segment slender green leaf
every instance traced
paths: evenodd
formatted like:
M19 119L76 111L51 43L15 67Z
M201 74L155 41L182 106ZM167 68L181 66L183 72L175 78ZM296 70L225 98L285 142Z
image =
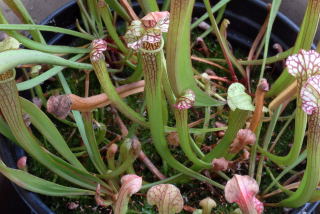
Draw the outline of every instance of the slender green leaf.
M18 50L10 50L3 52L0 53L0 74L9 70L21 64L48 64L55 65L66 66L74 68L88 70L92 70L92 66L91 64L79 63L71 61L65 59L51 54L45 53L39 51L31 50L20 49Z
M190 25L194 3L194 0L185 1L177 0L172 0L171 3L170 25L168 34L167 47L167 65L169 80L175 95L178 97L182 95L187 89L193 90L196 95L196 99L195 106L215 106L223 104L215 100L208 95L198 87L194 78L192 68L190 49Z
M144 14L146 14L150 12L159 11L159 8L156 0L136 0L138 1L140 5L143 10Z
M132 21L131 18L126 11L121 5L118 0L105 0L105 2L109 5L110 5L111 8L125 20L129 22Z
M211 8L211 12L214 13L221 9L222 8L228 3L232 0L221 0ZM192 30L209 17L208 12L207 12L204 14L193 23L192 22L191 29Z
M36 127L40 132L62 156L63 157L76 167L82 170L86 171L86 170L72 152L63 138L59 132L56 127L47 116L46 114L39 109L36 105L29 101L23 98L20 98L20 100L23 111L30 115L30 118L32 125Z
M110 36L121 51L122 52L126 54L128 54L128 50L124 44L123 43L119 36L113 23L112 17L108 5L104 5L103 7L99 7L98 11L103 21Z
M29 80L19 83L17 83L17 87L19 91L22 91L30 89L37 86L41 84L45 81L52 77L63 70L66 67L59 66L55 66L47 71ZM79 54L69 59L71 61L76 61L82 57L83 55L84 54Z
M85 125L83 121L83 119L80 112L79 111L75 111L73 110L72 112L78 128L80 134L83 142L85 146L91 161L92 161L96 168L99 172L104 172L107 170L106 169L101 159L102 158L99 158L100 154L99 154L98 150L97 145L91 144L88 139L87 134L85 130ZM72 93L70 88L63 74L60 72L58 75L59 79L66 94L70 94ZM95 157L95 155L99 155L98 157Z
M89 157L93 159L92 161L97 169L101 174L103 174L107 172L107 168L100 153L100 152L93 127L93 123L92 114L91 112L84 112L83 114L82 112L84 126L85 130L88 140L90 148L88 151ZM90 151L92 154L89 153Z
M275 0L273 1L272 2L272 7L271 7L269 20L267 28L265 35L265 40L263 58L263 63L261 68L260 79L262 79L264 75L264 72L266 64L266 59L268 55L269 46L270 42L272 28L278 12L281 4L282 2L282 0Z
M306 159L307 153L306 149L294 162L283 170L276 178L272 183L270 183L268 187L264 190L263 194L264 194L268 193L275 184L275 181L279 181L280 181L280 179L284 176L291 170L297 166L299 164Z
M50 53L88 53L89 50L86 48L81 48L66 46L62 46L48 45L43 41L40 42L31 40L17 32L12 30L7 30L6 33L17 40L21 43L26 47L28 48L37 50ZM8 24L8 23L0 8L0 24Z
M263 149L267 150L268 147L271 141L277 121L281 113L282 107L282 105L280 105L277 110L273 114L270 122L265 136L263 142ZM260 185L262 177L263 166L264 160L265 155L261 155L260 158L257 170L256 179L257 183ZM256 143L258 143L257 141Z
M239 129L243 128L247 119L249 111L242 110L238 109L234 110L236 111L230 111L230 113L228 119L228 128L226 131L224 136L216 147L207 154L203 159L203 160L208 161L212 161L213 158L227 157L228 153L228 149L232 142L235 138L239 130Z
M1 98L0 107L1 111L16 140L16 141L27 153L46 167L58 175L70 182L80 186L88 189L95 190L97 183L103 184L103 186L108 187L105 183L89 173L79 169L75 167L58 157L52 154L41 146L41 142L32 134L26 126L22 116L22 111L19 97L14 78L14 76L9 77L11 78L0 81L0 100Z
M65 34L70 35L84 39L88 40L92 40L96 38L95 37L89 34L83 33L68 29L52 26L41 25L25 24L0 24L0 30L34 30L47 31L52 32Z
M10 180L19 186L27 190L41 194L52 196L67 196L90 195L94 195L95 193L94 191L64 186L48 181L32 175L30 173L20 170L9 168L0 160L0 172Z
M11 141L14 142L16 142L16 140L11 131L9 127L6 123L2 117L0 117L0 133L5 137Z

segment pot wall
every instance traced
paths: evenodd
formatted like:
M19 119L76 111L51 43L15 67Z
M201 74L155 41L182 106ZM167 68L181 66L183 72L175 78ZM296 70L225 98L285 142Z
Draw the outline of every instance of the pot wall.
M295 22L299 27L301 23L303 18L307 3L307 0L283 0L281 6L280 11L285 15ZM320 29L319 27L315 40L315 44L320 41ZM273 0L264 0L264 2L269 3L273 2L271 1Z

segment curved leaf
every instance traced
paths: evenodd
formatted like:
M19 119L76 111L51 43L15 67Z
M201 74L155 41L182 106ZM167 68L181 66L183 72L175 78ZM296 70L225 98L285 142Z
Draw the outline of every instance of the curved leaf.
M9 168L0 160L0 172L10 180L19 186L30 191L46 195L53 196L65 196L88 195L92 195L96 194L93 191L82 189L64 186L48 181L45 180L30 174L30 173L20 170Z
M190 48L190 25L192 13L193 6L195 1L193 0L186 1L182 0L171 0L170 20L170 24L169 29L168 36L167 47L167 66L169 79L173 90L176 96L179 97L182 95L185 90L189 89L193 90L196 96L195 106L217 106L222 104L209 96L198 87L194 78L192 68Z

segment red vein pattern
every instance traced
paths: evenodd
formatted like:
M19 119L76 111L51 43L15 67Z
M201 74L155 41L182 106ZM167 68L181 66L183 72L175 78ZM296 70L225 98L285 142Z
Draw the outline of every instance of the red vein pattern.
M299 53L288 57L286 63L288 70L289 73L293 76L297 78L299 86L300 89L302 85L309 77L314 75L320 73L320 54L313 50L305 51L307 50L300 50Z
M90 57L92 61L97 61L103 57L104 57L103 52L107 50L107 42L105 40L101 39L95 39L97 40L93 40L91 44L92 51L91 52Z
M302 88L301 91L302 104L302 108L306 113L306 114L310 115L318 111L319 106L320 102L320 75L316 75L314 76L309 78L308 80Z
M187 89L189 90L186 90L185 94L179 98L174 106L176 108L179 110L188 109L192 107L195 101L195 94L191 89Z
M168 32L169 22L169 12L165 11L163 12L152 12L148 14L139 21L140 20L134 20L129 27L124 37L127 43L128 47L134 50L137 50L141 48L143 43L151 43L151 44L160 42L161 41L162 33L164 32Z

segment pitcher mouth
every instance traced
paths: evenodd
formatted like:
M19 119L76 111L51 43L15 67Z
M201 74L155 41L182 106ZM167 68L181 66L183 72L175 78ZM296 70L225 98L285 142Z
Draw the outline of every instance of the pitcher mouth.
M3 83L16 79L15 78L16 73L15 70L10 70L12 71L7 71L3 73L0 74L0 84Z

